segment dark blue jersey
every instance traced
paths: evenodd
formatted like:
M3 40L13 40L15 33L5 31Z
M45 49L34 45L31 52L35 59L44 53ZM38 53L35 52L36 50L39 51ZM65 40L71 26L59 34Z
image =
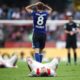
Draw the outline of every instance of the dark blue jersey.
M46 22L48 17L48 13L43 11L44 12L34 12L33 10L32 14L33 18L33 32L38 33L46 33Z

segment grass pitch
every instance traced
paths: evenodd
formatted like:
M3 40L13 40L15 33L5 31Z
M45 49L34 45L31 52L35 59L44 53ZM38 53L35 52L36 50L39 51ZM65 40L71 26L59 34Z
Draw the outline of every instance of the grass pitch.
M59 67L57 71L58 76L56 77L28 77L27 75L29 74L29 70L26 63L24 62L18 62L17 65L18 63L18 68L4 68L2 69L1 67L0 72L0 80L80 80L80 64L74 65L75 64L67 65L65 63L61 63L60 62Z

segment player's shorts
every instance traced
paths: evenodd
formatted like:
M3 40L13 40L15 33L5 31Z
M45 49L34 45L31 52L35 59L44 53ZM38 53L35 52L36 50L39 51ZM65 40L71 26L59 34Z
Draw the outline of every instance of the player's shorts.
M71 48L76 49L77 47L77 42L76 38L67 38L66 43L66 48Z
M33 48L38 48L43 49L45 46L46 38L46 34L44 33L38 34L40 33L33 33L33 37L32 40L33 38L33 43L32 44Z

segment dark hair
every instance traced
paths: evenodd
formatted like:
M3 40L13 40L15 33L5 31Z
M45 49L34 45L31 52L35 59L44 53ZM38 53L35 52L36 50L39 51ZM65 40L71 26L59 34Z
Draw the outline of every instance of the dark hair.
M42 73L41 76L41 77L45 77L49 75L45 72L46 73Z
M40 10L45 10L45 8L43 4L39 4L38 6L37 4L37 8Z
M33 11L37 11L37 6L34 6L32 7Z

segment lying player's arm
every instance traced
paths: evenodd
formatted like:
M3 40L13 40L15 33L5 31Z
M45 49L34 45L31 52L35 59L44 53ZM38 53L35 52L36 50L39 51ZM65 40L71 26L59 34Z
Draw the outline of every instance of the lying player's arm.
M30 13L34 12L33 11L32 7L37 5L35 4L31 4L33 5L30 5L26 7L25 6L26 11L28 11Z
M44 4L44 5L50 15L51 11L52 13L52 8L47 5Z

